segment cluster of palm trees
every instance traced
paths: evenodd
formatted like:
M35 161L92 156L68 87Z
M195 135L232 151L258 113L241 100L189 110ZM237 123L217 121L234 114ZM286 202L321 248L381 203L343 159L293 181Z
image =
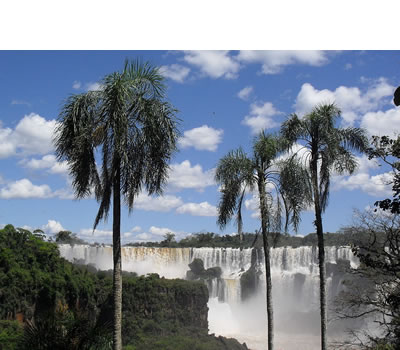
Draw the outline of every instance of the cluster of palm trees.
M175 150L179 134L175 108L166 99L164 79L157 68L147 63L125 61L124 70L105 76L100 89L72 96L66 100L61 111L54 141L58 159L68 161L76 197L82 198L93 193L100 204L94 224L94 230L100 221L107 218L112 204L113 211L113 350L121 350L122 292L120 228L121 196L131 212L137 195L144 189L149 195L162 193L168 174L168 164ZM319 250L321 309L321 329L322 349L326 350L326 305L324 249L322 219L321 215L327 205L331 172L353 172L357 164L351 150L364 151L368 142L363 130L355 128L340 129L335 126L341 111L332 104L318 106L309 114L302 118L292 115L282 126L280 135L269 135L263 132L254 140L252 156L247 156L241 148L231 152L220 160L216 173L216 181L221 184L218 223L223 228L234 215L237 219L239 235L242 230L241 207L246 193L257 188L260 204L261 229L265 256L268 327L268 349L273 350L273 325L272 288L269 258L272 234L280 231L283 225L286 232L290 224L297 230L301 211L314 203ZM309 151L302 159L295 153L287 153L295 143L300 143L302 148Z
M257 187L265 261L268 332L268 349L273 350L274 343L273 320L272 287L270 265L270 246L280 231L283 220L286 233L290 224L297 230L301 211L313 205L315 213L315 224L318 241L320 284L321 350L326 350L327 343L326 279L322 215L328 203L331 174L352 173L358 165L352 151L364 152L368 146L368 139L363 129L350 127L346 128L336 127L341 112L335 104L322 104L317 106L308 114L300 118L293 113L282 125L279 135L266 134L262 132L255 138L252 149L253 153L249 158L241 148L228 154L220 160L216 172L216 180L221 186L221 197L218 208L218 223L222 229L232 217L236 218L239 234L242 229L242 221L241 208L246 191L252 192Z

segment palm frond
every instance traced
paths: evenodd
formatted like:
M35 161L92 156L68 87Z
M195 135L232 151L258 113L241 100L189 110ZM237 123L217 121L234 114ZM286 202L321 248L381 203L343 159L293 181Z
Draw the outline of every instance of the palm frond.
M89 92L85 94L73 95L67 100L61 112L55 132L54 143L58 160L67 160L70 174L73 179L72 185L75 191L77 198L81 198L90 194L92 185L98 183L98 175L94 155L93 132L96 127L96 114L98 110L99 94L96 92Z
M226 225L236 213L241 217L241 213L240 212L243 201L245 187L252 189L254 185L253 172L253 168L251 160L247 158L243 150L239 148L238 150L229 152L225 157L221 158L217 166L215 177L216 182L221 185L221 198L218 207L218 225L223 229Z

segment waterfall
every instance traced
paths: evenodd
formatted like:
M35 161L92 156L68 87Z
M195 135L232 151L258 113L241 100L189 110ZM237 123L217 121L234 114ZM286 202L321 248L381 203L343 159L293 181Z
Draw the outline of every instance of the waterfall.
M122 247L122 268L126 271L135 272L139 274L156 273L167 278L185 278L189 263L197 258L203 260L205 269L218 266L222 269L222 283L216 280L209 281L208 285L211 297L215 297L228 302L237 302L241 300L240 276L252 266L252 248L243 249L229 248L162 248L140 247ZM277 300L282 299L294 301L292 307L297 309L312 308L318 299L319 287L318 248L309 246L303 246L298 248L284 247L271 249L271 268L274 290ZM72 262L79 262L92 265L101 270L113 269L112 246L99 246L59 244L60 255ZM349 247L326 247L326 262L335 265L339 259L348 261L353 269L359 263ZM259 250L256 264L260 272L260 279L264 280L265 273L263 252Z
M122 269L140 274L156 273L167 278L185 278L189 263L197 258L203 261L205 269L218 266L222 269L221 278L206 281L210 296L209 307L209 327L211 332L227 336L232 336L247 342L254 349L261 349L265 347L266 324L264 256L262 250L226 248L172 248L122 247ZM298 248L284 247L271 249L271 269L273 289L274 315L277 334L277 343L282 345L284 349L318 349L319 339L314 332L319 330L319 285L318 248L309 246L303 246ZM72 262L90 264L101 270L108 270L113 268L112 246L96 246L59 244L60 255ZM355 268L360 264L349 247L333 247L325 247L327 267L327 284L328 300L332 300L344 288L340 283L343 277L340 271L340 265ZM252 296L245 300L240 277L250 269L256 273L258 282L253 285L255 290ZM304 347L298 346L304 340ZM260 339L259 344L254 340ZM288 339L294 343L289 344Z

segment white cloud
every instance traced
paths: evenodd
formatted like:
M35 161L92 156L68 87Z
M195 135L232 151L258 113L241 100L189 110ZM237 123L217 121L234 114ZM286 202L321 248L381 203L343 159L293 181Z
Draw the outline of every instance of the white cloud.
M200 191L204 190L205 187L211 186L215 184L214 177L214 169L209 170L203 172L202 166L198 164L192 167L189 160L186 160L181 163L172 164L171 167L168 183L172 190L190 189L188 188L196 189Z
M149 196L143 193L142 193L134 200L134 208L149 211L154 211L167 212L183 204L181 198L171 195L158 196L158 197Z
M47 224L42 226L42 229L45 233L50 234L55 234L61 231L63 231L65 230L61 223L55 220L48 220Z
M0 127L0 159L2 158L6 158L15 154L16 150L16 146L15 141L11 136L13 132L10 128L4 128L4 129Z
M52 193L50 187L47 185L39 185L39 186L32 184L30 180L26 179L22 179L14 182L9 183L4 187L0 191L0 198L7 199L17 198L21 199L34 198L48 198L52 197Z
M52 139L56 125L56 121L52 120L48 121L39 115L32 113L20 120L14 130L7 128L2 128L0 124L0 158L4 158L16 155L17 154L27 155L34 154L45 154L53 151Z
M204 124L203 126L189 130L184 132L184 136L179 139L179 144L182 148L193 147L198 150L216 151L217 147L222 141L223 129L215 129Z
M396 108L388 110L384 112L382 111L372 112L366 113L363 117L361 122L361 126L365 128L372 135L382 136L386 135L392 137L397 137L400 130L400 109Z
M167 66L165 65L160 67L160 73L167 78L169 78L177 82L182 83L188 75L190 71L190 68L177 64L172 64Z
M207 202L202 202L200 203L186 203L181 206L177 208L176 212L180 214L189 214L195 216L217 216L217 209L215 206L211 205Z
M71 189L72 188L64 188L56 190L55 190L52 195L52 197L55 197L61 199L68 199L70 200L75 199L75 196ZM93 194L92 197L86 197L89 198L94 198Z
M250 109L250 114L245 117L242 121L242 124L246 125L250 127L253 134L255 134L265 129L273 128L279 126L279 123L275 122L272 117L283 113L276 110L271 102L265 102L260 104L256 103L251 104Z
M82 84L80 81L74 81L72 87L73 89L78 90L81 88Z
M34 185L29 179L24 178L24 179L13 181L7 181L7 182L3 180L0 184L5 184L0 190L0 198L7 199L26 199L30 198L43 199L51 198L70 199L75 199L74 195L70 189L66 189L64 188L53 191L51 189L47 184L38 185Z
M23 150L24 154L43 154L48 153L53 150L52 139L56 125L56 120L52 120L48 121L39 115L32 113L23 118L17 125L13 135L17 140L17 146Z
M80 232L80 236L86 237L88 238L93 237L91 238L102 237L112 237L113 233L113 231L111 230L106 230L96 229L93 234L93 229L89 228L90 229L81 229Z
M378 197L387 196L391 195L391 185L390 183L393 179L393 173L385 173L373 176L366 173L358 173L358 174L347 177L342 178L335 183L335 189L339 189L356 190L360 190L372 196Z
M350 63L346 63L345 68L345 70L350 70L352 68L352 64Z
M251 63L258 63L262 64L262 74L276 74L282 71L284 66L295 64L304 64L314 66L320 66L328 62L326 52L322 51L309 50L307 51L285 51L275 50L263 51L259 50L253 51L241 51L240 52L237 58L240 62Z
M202 73L213 78L220 78L233 79L237 77L237 74L240 68L240 64L232 57L229 55L229 51L208 51L204 50L202 51L186 51L183 58L186 62L199 68Z
M90 83L86 83L85 87L87 91L97 91L101 89L102 88L102 84L101 84L97 82L88 82Z
M246 101L250 98L249 97L253 91L254 90L252 86L247 86L238 92L237 96L241 99L245 101Z
M151 241L152 235L148 233L141 233L135 236L136 239L134 240L139 241Z
M333 91L327 89L319 90L308 83L303 84L299 93L296 99L295 106L296 112L301 116L310 112L315 105L322 103L331 103L335 102L342 111L342 116L346 124L352 125L354 121L360 118L361 114L375 110L383 104L388 102L388 97L392 98L394 87L387 83L386 78L380 78L376 80L369 82L369 85L364 93L357 87L352 87L340 86Z
M40 159L36 159L34 158L28 161L26 160L21 161L20 163L24 166L28 168L36 170L39 169L48 169L48 172L54 174L60 174L67 175L68 173L68 165L67 161L59 162L57 160L55 155L45 155Z
M175 233L174 231L168 228L164 228L153 226L151 226L149 230L150 233L154 235L160 236L164 236L167 233Z
M251 198L250 199L246 199L244 203L247 210L252 211L251 216L253 218L259 219L260 218L259 203L259 198L257 194L253 194Z
M391 193L391 182L393 178L393 174L390 172L374 175L369 174L370 170L379 168L379 164L374 160L369 160L367 156L364 155L360 157L356 157L359 165L356 171L351 175L347 176L343 175L339 176L333 176L332 179L333 189L335 190L346 189L351 191L354 190L360 190L372 196L376 197L390 195Z

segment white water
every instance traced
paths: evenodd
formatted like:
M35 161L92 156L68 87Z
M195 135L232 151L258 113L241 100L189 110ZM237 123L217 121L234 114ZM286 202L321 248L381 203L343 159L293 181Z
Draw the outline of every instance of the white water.
M122 247L122 266L124 270L141 274L156 273L167 278L185 278L189 263L196 258L203 259L205 269L218 265L223 270L222 283L214 279L209 285L210 296L209 305L209 327L210 333L234 337L247 344L252 349L265 349L266 333L265 325L266 321L265 290L263 256L256 256L257 265L262 277L254 297L244 302L241 297L240 276L251 267L252 249L214 248L166 248ZM271 249L271 265L276 336L276 345L278 350L311 350L319 348L319 290L318 249L311 247L294 248L286 247ZM112 246L94 247L86 245L59 245L61 255L70 261L79 260L103 270L112 269ZM357 267L358 261L349 247L326 247L326 262L337 264L338 259L349 260L352 267ZM327 278L328 297L338 293L338 289L334 290L331 278ZM220 303L218 299L226 301Z

